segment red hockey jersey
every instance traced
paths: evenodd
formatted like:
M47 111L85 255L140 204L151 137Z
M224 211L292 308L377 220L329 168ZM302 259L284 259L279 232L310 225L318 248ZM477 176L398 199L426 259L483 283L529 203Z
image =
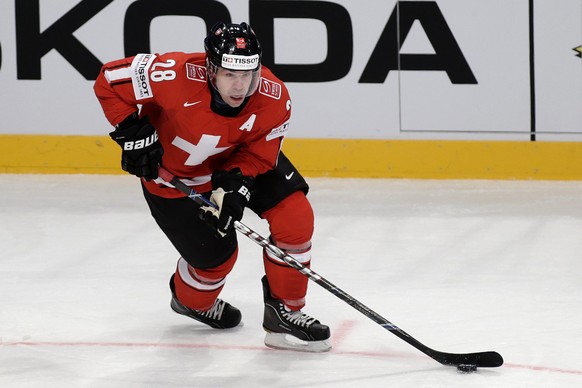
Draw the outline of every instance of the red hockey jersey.
M164 149L162 166L200 192L211 191L210 181L212 172L219 169L241 168L242 174L253 177L274 168L282 143L288 128L291 111L290 97L285 85L263 66L258 89L250 98L243 110L236 117L227 117L214 113L211 109L211 92L207 81L204 52L192 54L177 52L162 54L141 54L105 64L94 85L94 90L107 118L112 125L117 125L141 106L140 115L149 117L151 123L157 129L160 141ZM184 195L176 190L169 190L158 180L143 183L151 193L165 197L178 197Z

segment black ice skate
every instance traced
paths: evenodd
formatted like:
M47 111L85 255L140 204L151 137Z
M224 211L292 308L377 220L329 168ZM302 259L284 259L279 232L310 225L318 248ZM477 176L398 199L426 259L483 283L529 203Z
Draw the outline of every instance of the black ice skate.
M324 352L331 349L330 339L330 331L328 326L320 324L319 321L299 311L290 311L280 300L272 298L266 275L262 279L265 308L264 313L263 327L267 333L265 339L265 345L273 348L295 350L309 352Z
M181 303L176 297L173 276L170 281L170 286L172 293L171 307L176 313L187 316L214 328L221 329L233 328L241 322L241 314L240 310L219 298L217 298L211 308L207 311L200 311L189 308Z

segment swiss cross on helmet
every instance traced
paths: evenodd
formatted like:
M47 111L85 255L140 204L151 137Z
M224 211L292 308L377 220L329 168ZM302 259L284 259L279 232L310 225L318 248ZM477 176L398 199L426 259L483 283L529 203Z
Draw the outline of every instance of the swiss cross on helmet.
M253 80L247 94L249 96L256 91L260 75L262 52L261 47L254 32L248 24L244 22L239 24L228 24L220 22L214 25L205 39L204 43L209 81L216 89L215 77L219 67L231 71L251 71Z

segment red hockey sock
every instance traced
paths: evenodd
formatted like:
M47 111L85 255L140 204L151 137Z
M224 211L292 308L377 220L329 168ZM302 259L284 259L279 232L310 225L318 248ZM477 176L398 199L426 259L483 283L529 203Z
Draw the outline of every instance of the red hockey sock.
M220 293L225 283L226 277L233 267L237 259L238 247L228 260L219 266L214 268L204 269L198 269L191 266L182 258L179 259L176 272L174 278L176 296L181 303L189 308L201 311L205 311L212 307L214 302Z
M314 223L313 211L309 202L302 191L297 191L266 212L261 215L270 223L271 241L278 247L307 267L309 267L311 259L311 238L313 233ZM283 261L265 250L263 255L265 270L271 290L272 296L283 301L291 310L300 310L305 304L305 298L307 291L308 279Z

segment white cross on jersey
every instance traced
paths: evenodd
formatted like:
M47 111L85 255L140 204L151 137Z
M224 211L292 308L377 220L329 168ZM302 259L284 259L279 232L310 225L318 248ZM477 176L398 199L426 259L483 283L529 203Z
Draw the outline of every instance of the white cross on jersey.
M221 136L216 136L204 134L201 138L197 145L191 143L177 136L172 142L172 144L190 154L185 163L184 164L188 166L196 166L201 164L209 157L230 148L231 147L217 147Z

